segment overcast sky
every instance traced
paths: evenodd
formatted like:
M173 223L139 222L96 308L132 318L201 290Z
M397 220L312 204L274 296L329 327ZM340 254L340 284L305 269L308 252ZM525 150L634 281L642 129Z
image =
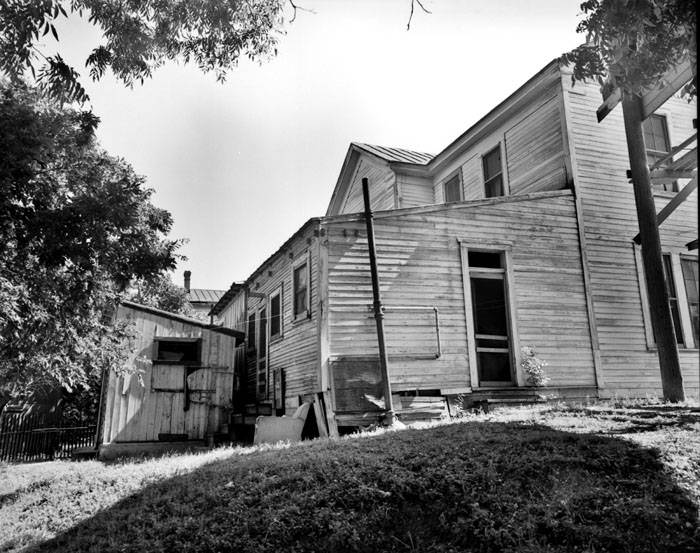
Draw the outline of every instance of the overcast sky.
M172 212L175 222L172 237L190 239L182 251L189 260L180 264L173 279L180 284L183 270L192 270L192 287L225 289L246 277L310 217L324 214L350 141L356 141L437 153L553 58L583 42L584 37L575 33L581 0L424 0L432 15L415 12L410 32L406 30L410 0L300 0L296 3L314 10L315 14L300 12L280 41L278 57L261 65L243 61L222 85L193 66L169 64L159 69L150 81L129 90L109 76L96 84L84 79L95 113L102 119L97 135L108 152L126 158L156 191L152 202ZM59 27L62 51L79 70L91 48L98 44L99 31L73 18Z

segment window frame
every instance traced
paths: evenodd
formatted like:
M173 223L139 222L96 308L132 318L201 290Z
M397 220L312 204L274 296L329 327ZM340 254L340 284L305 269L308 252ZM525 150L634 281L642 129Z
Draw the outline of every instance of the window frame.
M698 257L678 248L664 248L661 254L670 256L673 282L675 289L683 341L677 343L679 352L690 351L698 351L700 344L695 345L687 298L680 260L682 258L698 261ZM656 351L657 347L653 331L646 281L641 254L641 246L633 243L633 249L637 272L637 280L639 289L647 351Z
M252 310L254 311L250 311L247 320L247 337L246 352L255 352L257 348L257 331L258 327L257 320L257 310ZM252 323L252 333L251 330L251 321Z
M269 294L268 299L267 311L269 314L269 318L267 327L268 329L268 342L272 343L283 339L284 335L284 305L283 286L281 283L273 292ZM275 334L272 333L272 322L273 318L272 305L273 299L279 296L279 332Z
M441 183L443 196L443 203L454 203L464 201L464 196L463 179L462 172L460 167L447 176ZM446 186L457 178L459 198L455 200L447 200Z
M644 139L648 166L651 167L656 163L656 159L649 159L650 156L661 158L667 156L673 149L670 128L668 122L668 114L656 112L650 115L642 122ZM652 120L658 120L662 121L662 131L664 140L668 149L664 151L649 147L646 138L647 132L644 126L648 121L650 125ZM664 193L674 195L680 190L678 179L674 179L669 182L665 182L657 184L652 184L653 194Z
M201 365L202 353L202 337L180 337L154 336L153 340L152 359L152 364L166 365L197 366ZM196 360L186 361L178 360L178 361L158 359L160 348L160 344L163 342L196 343L197 347Z
M682 265L683 261L689 261L693 262L697 265L699 261L697 256L689 255L685 253L680 253L678 256L679 260L678 263L680 270L680 280L682 283L680 295L682 293L687 315L687 330L685 334L693 341L694 347L691 349L700 349L700 344L696 341L693 329L692 322L690 304L689 298L688 300L685 276ZM683 323L683 318L681 315L681 319ZM681 299L679 296L679 302Z
M263 302L256 310L258 324L257 327L256 353L256 371L255 390L257 399L266 399L268 395L269 365L268 361L269 333L269 322L267 318L268 308L267 302ZM260 384L261 364L264 364L264 391L261 391ZM264 339L264 345L260 342ZM265 323L263 328L263 322Z
M309 251L306 251L301 255L292 263L291 272L291 289L292 307L291 305L292 321L295 323L312 320L311 301L311 256ZM305 313L296 313L296 309L297 299L296 274L299 268L306 264L306 288L307 290L305 303L306 307Z
M501 140L495 146L489 149L483 154L481 156L482 177L484 198L494 198L509 196L509 189L506 180L504 165L504 153ZM486 158L498 149L499 153L500 167L500 172L496 175L491 176L488 180L486 177ZM487 184L499 176L501 177L501 181L502 195L488 196L487 193Z

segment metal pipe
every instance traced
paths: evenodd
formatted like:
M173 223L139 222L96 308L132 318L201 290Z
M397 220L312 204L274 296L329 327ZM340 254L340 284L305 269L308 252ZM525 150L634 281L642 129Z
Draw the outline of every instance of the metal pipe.
M383 321L384 317L380 294L374 237L373 218L370 202L368 179L362 177L362 182L364 205L364 214L366 223L373 297L374 314L376 323L380 365L381 376L383 383L383 391L385 403L385 410L384 425L391 426L394 422L394 414L388 370L388 359L385 342Z

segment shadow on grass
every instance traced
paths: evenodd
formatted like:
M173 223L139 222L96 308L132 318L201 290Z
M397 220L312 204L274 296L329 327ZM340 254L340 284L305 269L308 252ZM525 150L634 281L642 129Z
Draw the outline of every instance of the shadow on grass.
M330 442L317 442L216 461L187 474L151 484L31 551L257 552L270 551L424 551L581 551L688 552L700 550L697 508L685 492L677 486L656 452L614 437L569 433L529 424L471 422Z

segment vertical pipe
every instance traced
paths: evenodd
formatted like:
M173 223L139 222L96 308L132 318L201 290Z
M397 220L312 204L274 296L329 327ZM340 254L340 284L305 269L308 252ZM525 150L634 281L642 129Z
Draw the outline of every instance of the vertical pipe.
M394 422L394 414L388 370L388 359L384 336L384 325L383 321L384 317L380 293L376 257L376 252L374 239L373 216L371 210L368 183L368 179L363 177L362 182L366 226L367 231L373 298L374 316L376 322L381 374L383 385L383 391L386 411L384 420L384 424L390 427Z
M626 135L642 250L642 258L646 280L652 324L657 344L663 393L666 400L673 402L684 401L683 383L676 340L671 313L668 294L665 287L660 239L655 205L646 154L642 125L641 99L637 96L624 92L622 103Z

